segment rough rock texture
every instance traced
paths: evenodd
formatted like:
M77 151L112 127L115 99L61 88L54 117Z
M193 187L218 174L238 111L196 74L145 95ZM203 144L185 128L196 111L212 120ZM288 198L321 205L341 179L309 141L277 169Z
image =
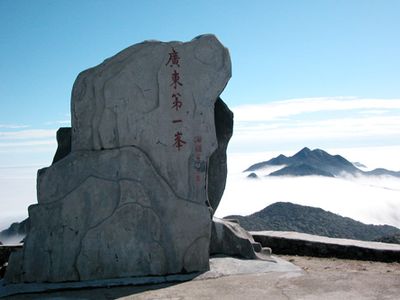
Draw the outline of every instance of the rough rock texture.
M228 144L233 132L233 114L229 109L227 105L219 97L215 104L215 122L218 145L217 149L211 156L209 160L208 177L208 198L214 213L217 208L222 197L225 188L227 172L227 161L226 152Z
M147 154L162 177L166 178L177 195L186 199L197 198L202 202L199 197L194 197L205 183L206 165L211 154L216 150L218 145L216 137L214 121L214 104L231 76L231 67L229 53L213 35L207 35L199 37L188 43L173 42L169 43L153 42L146 42L128 48L94 68L82 72L75 82L72 93L72 151L112 149L127 146L137 146ZM177 138L185 143L179 150L174 146ZM180 60L174 61L173 56L177 56ZM198 184L193 184L197 179L200 174Z
M21 244L13 245L2 245L1 241L0 243L0 278L1 280L4 276L7 268L9 258L12 252L23 248Z
M233 113L223 101L220 97L215 103L214 113L214 117L217 139L218 146L209 159L208 171L208 198L214 213L217 208L222 197L226 185L227 167L227 161L226 152L229 141L233 133ZM53 160L53 164L64 157L71 152L71 127L62 127L57 132L57 138L58 146L57 151Z
M234 256L249 259L260 259L274 261L271 257L271 249L266 247L263 248L260 243L254 241L252 235L245 230L234 220L221 219L214 217L213 220L210 245L210 255L223 255Z
M209 247L211 227L211 216L207 192L209 158L218 147L214 109L215 103L231 75L229 53L213 35L205 35L186 43L176 42L164 43L151 41L129 47L96 67L82 72L73 86L72 107L71 153L68 149L68 129L59 132L59 150L53 165L37 172L38 204L29 207L30 228L22 251L11 254L6 277L7 282L57 282L135 276L160 275L208 270L209 266Z
M71 152L71 127L63 127L58 129L56 137L57 139L58 147L54 157L53 160L52 165L66 156Z

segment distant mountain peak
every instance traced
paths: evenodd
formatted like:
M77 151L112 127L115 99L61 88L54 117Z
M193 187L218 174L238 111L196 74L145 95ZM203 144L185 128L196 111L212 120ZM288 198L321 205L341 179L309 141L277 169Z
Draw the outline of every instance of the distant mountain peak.
M247 178L254 179L258 179L259 178L257 174L253 172L251 173L247 176Z
M312 152L310 148L306 147L305 147L298 152L299 153L305 153Z
M318 148L313 150L307 147L304 147L303 149L296 153L293 157L299 157L297 158L303 157L307 157L312 156L316 157L327 156L331 156L330 154L323 150Z
M282 166L282 168L270 174L272 176L280 176L284 175L289 176L306 176L313 175L333 177L340 176L344 173L355 175L359 174L380 176L381 175L388 175L398 177L400 177L400 172L396 172L384 169L378 169L366 172L359 169L357 165L349 161L340 155L332 155L321 149L312 149L305 147L292 156L288 157L282 154L267 161L253 164L243 172L255 172L273 166Z
M314 167L304 163L299 163L301 164L294 164L273 172L268 175L271 176L320 176L331 177L335 177L334 175L330 173L320 169ZM256 173L251 173L254 174Z
M305 147L302 149L294 155L291 157L296 157L298 158L305 157L309 156L312 152L308 147Z
M324 150L318 149L311 150L310 148L305 147L291 157L287 157L282 154L267 161L255 164L244 170L253 172L269 166L277 166L281 165L286 168L277 171L270 175L276 176L283 175L302 176L315 175L332 177L333 176L337 176L344 172L355 174L362 171L357 168L351 163L339 155L332 156Z

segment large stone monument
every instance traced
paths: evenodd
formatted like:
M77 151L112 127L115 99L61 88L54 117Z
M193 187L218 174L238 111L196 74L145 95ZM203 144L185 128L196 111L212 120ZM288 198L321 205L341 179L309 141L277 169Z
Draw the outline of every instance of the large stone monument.
M38 204L29 206L30 228L22 250L11 255L6 276L7 282L56 282L181 273L207 270L209 266L209 249L213 209L217 207L225 185L226 169L225 149L233 128L221 132L217 140L215 116L220 113L233 117L219 97L231 75L231 65L228 50L212 35L203 35L187 43L147 41L130 47L79 75L73 87L71 108L72 129L59 132L59 149L51 166L37 171ZM221 182L208 187L208 177L216 178L222 174Z

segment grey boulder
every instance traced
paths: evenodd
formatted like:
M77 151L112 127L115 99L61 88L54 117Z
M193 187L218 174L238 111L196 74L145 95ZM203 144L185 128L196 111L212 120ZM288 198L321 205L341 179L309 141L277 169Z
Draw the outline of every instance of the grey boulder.
M71 103L72 128L70 139L68 129L58 131L59 149L51 166L38 171L37 185L38 203L29 207L30 226L23 249L12 254L5 278L7 282L58 282L136 276L159 275L204 271L209 269L209 254L212 214L208 198L208 174L210 157L218 148L225 149L228 138L223 146L218 144L215 122L215 103L232 74L228 50L212 35L203 35L187 43L175 42L166 43L151 41L131 46L97 66L81 73L74 84ZM223 179L215 198L220 198ZM220 165L220 174L226 174Z
M210 255L221 255L234 256L247 259L259 259L271 261L275 261L270 257L271 253L271 249L267 247L262 247L261 244L255 241L250 233L243 229L235 220L221 219L214 217L213 220L211 237L210 248Z

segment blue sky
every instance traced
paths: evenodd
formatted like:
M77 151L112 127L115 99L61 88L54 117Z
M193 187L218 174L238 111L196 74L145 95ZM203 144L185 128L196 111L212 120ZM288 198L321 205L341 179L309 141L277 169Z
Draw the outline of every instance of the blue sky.
M98 64L108 57L130 45L147 39L187 41L202 33L214 33L230 49L233 65L233 76L223 95L227 103L232 106L247 103L258 103L295 98L330 96L348 96L390 98L399 97L400 59L399 19L400 1L337 0L333 1L182 1L47 1L39 0L35 1L1 0L0 5L0 68L1 122L39 126L44 123L63 119L69 112L70 91L74 80L80 71Z
M400 146L400 17L400 0L361 0L203 1L130 1L70 0L36 1L0 0L0 192L0 211L3 199L13 198L30 203L35 202L34 185L36 169L50 164L56 147L55 132L58 127L69 126L71 88L78 73L99 63L130 45L149 39L188 41L200 34L214 33L231 52L233 75L221 97L235 112L235 133L228 151L236 153L247 153L267 151L293 151L305 146L327 149Z
M1 0L0 5L0 97L1 101L0 122L2 131L10 131L21 125L31 129L53 129L68 124L70 109L70 96L72 85L78 73L101 62L105 59L130 45L147 39L187 41L200 34L213 33L230 49L233 65L233 76L222 96L231 107L247 104L262 104L283 100L301 98L349 96L363 98L398 98L400 73L400 41L398 34L400 30L400 1L337 0L271 1L97 1L60 0L56 1L33 1Z

